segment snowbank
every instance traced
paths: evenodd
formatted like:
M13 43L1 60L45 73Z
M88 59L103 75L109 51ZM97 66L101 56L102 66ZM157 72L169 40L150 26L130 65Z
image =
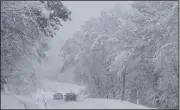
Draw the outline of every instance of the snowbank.
M93 103L94 105L98 105L105 109L151 109L153 108L144 107L146 106L134 104L126 101L124 101L113 99L99 99L91 98L87 100L87 103Z
M45 109L45 105L43 101L40 101L32 99L28 97L22 96L13 95L9 95L2 93L1 94L1 109L25 109L25 107L28 109ZM53 107L47 104L47 108L51 109L55 109Z

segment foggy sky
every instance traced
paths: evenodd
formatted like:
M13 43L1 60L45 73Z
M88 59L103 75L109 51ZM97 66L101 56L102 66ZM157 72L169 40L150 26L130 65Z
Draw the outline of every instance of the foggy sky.
M52 39L51 43L52 48L51 51L53 51L53 56L54 54L54 52L59 52L60 48L64 42L66 40L71 37L73 37L73 33L74 33L80 29L81 25L83 25L85 21L86 21L91 17L98 17L103 10L107 10L112 7L116 4L118 3L123 4L123 9L127 8L128 7L128 3L132 3L129 1L62 1L65 6L71 11L72 11L71 17L72 19L72 21L69 21L65 23L62 24L64 24L58 32L56 37Z
M47 74L52 73L57 73L58 69L60 69L61 61L59 55L61 47L68 38L73 37L73 34L80 29L81 25L83 25L85 21L92 17L98 17L102 11L107 10L114 6L115 4L120 3L123 9L125 9L130 5L128 4L133 2L127 1L62 1L65 6L72 12L71 16L72 20L65 23L63 23L63 28L62 26L58 32L57 31L57 36L55 36L51 41L51 45L50 43L51 48L49 52L48 53L49 57L49 61L43 65L42 66L43 69Z

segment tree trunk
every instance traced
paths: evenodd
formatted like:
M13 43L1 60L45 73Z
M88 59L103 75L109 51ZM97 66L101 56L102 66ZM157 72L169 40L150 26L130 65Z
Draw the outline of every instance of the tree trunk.
M123 83L122 81L123 84L122 85L123 87L121 100L124 100L125 96L125 82L126 84L125 80L126 82L125 77L125 72L122 73Z
M137 105L139 105L139 90L138 89L136 90L137 96Z
M108 95L106 97L108 100Z
M116 97L116 93L114 89L115 89L114 81L112 73L109 74L110 80L112 82L110 82L112 93L112 97L115 98Z
M153 87L155 91L156 95L155 98L155 102L157 103L155 103L157 108L161 107L160 106L159 93L158 84L158 80L160 77L159 72L160 74L162 70L160 70L155 74L154 75L154 82Z

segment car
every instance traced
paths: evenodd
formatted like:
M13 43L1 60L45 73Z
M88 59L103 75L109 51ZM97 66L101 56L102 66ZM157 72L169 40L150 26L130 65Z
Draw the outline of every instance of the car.
M65 97L65 101L77 101L77 95L74 93L66 93Z
M53 99L56 100L63 100L63 94L61 93L56 93L53 95Z

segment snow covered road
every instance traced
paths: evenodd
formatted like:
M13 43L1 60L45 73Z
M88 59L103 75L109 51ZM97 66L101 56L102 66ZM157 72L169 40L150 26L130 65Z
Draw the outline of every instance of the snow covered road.
M151 109L153 108L148 108L141 105L131 104L133 103L127 102L123 102L119 100L111 99L99 99L87 98L83 98L85 99L81 99L75 102L66 102L62 100L46 100L48 110L49 109ZM22 104L24 103L28 109L44 109L45 107L44 102L41 100L36 100L25 97L13 96L6 95L2 95L1 100L1 109L25 109L25 106Z
M24 103L28 109L44 109L45 107L44 101L43 101L42 97L43 95L48 109L153 109L140 105L139 105L124 101L112 99L106 99L88 98L84 98L83 96L79 97L78 96L78 101L74 102L73 101L69 102L65 102L64 100L53 100L53 95L55 92L59 92L64 94L70 91L71 90L76 93L77 93L84 88L78 86L74 84L60 83L54 82L50 82L46 81L46 83L42 90L46 90L44 91L37 91L37 92L34 97L35 98L32 98L24 96L11 95L3 94L1 92L1 108L4 109L23 109L25 108Z
M61 100L51 100L47 101L48 105L50 105L55 108L60 109L151 109L146 107L145 107L141 105L131 104L133 103L127 102L123 102L119 100L109 99L96 99L90 98L86 98L84 99L79 100L76 102L65 102Z

